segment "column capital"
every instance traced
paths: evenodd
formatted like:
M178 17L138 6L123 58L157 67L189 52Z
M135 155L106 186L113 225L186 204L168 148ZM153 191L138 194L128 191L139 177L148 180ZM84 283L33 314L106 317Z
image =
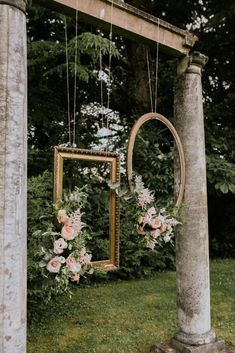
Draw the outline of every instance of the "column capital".
M194 51L190 56L189 61L189 65L186 72L190 73L194 73L201 74L201 71L206 64L208 60L208 57L205 55L197 51Z
M0 0L0 5L8 5L16 8L25 13L26 11L26 7L31 4L31 0Z

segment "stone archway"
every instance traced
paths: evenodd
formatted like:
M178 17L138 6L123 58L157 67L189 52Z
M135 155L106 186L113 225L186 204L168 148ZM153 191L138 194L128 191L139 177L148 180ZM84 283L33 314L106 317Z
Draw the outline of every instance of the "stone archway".
M215 352L223 347L223 341L217 341L210 322L210 304L208 234L206 176L203 111L202 102L201 71L208 58L198 52L188 55L195 42L196 37L190 34L140 11L118 0L114 0L115 20L114 27L126 35L148 43L159 41L161 48L170 52L179 59L175 88L175 125L183 143L186 159L186 179L185 200L187 204L186 219L177 238L177 312L179 329L172 341L172 345L180 352ZM26 218L27 142L27 91L26 18L25 13L28 0L0 0L0 165L0 256L1 260L0 273L0 347L1 353L26 353ZM111 0L93 0L89 1L61 0L49 1L37 0L46 6L62 6L60 11L73 11L77 3L84 18L88 20L109 23ZM145 30L141 32L142 26L133 26L134 31L130 30L135 21L144 24ZM156 38L157 28L160 24L161 36ZM157 351L160 349L157 345L152 351ZM123 27L124 22L128 22L129 26Z

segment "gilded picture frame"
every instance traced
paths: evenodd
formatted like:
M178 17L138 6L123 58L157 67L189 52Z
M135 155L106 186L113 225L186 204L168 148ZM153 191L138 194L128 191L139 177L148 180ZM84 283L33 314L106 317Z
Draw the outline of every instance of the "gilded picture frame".
M109 163L110 167L110 179L111 183L119 183L120 179L120 174L119 155L115 153L82 149L62 147L54 147L54 193L53 197L55 202L62 200L63 190L64 160L88 161L100 163ZM108 271L117 269L119 265L119 217L120 219L119 210L119 198L115 191L110 187L109 208L109 258L107 259L96 261L92 261L93 266L96 267L101 268Z

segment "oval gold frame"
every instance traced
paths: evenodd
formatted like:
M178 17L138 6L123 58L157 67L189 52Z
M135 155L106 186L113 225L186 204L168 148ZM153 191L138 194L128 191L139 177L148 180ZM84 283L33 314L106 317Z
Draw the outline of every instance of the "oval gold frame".
M185 186L185 179L186 175L185 168L185 160L183 148L181 141L178 134L176 130L170 121L166 118L160 114L156 113L147 113L139 118L135 123L132 128L131 132L129 136L127 152L127 175L129 187L130 191L133 191L132 171L132 167L133 151L136 136L141 126L145 123L150 120L157 120L162 122L171 132L173 136L176 143L179 155L180 163L180 183L177 201L175 206L178 207L181 205L183 198Z

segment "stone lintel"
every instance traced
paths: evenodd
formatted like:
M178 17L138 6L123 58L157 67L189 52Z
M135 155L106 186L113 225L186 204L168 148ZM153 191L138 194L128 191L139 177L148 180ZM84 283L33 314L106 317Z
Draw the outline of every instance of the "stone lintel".
M0 0L0 5L8 5L16 8L21 11L25 13L26 12L26 8L29 4L30 5L31 0Z
M110 29L110 21L113 25L113 30L115 33L148 45L155 45L159 43L160 49L175 57L181 57L189 54L190 51L198 39L195 35L185 30L183 30L164 21L119 0L105 0L34 0L35 3L40 5L71 16L74 16L76 9L79 11L78 20L96 25L108 30Z
M165 342L157 344L151 347L150 352L151 353L228 353L231 351L226 349L225 350L225 345L223 340L216 340L215 342L203 345L199 345L195 346L191 345L186 345L172 338L171 342Z

